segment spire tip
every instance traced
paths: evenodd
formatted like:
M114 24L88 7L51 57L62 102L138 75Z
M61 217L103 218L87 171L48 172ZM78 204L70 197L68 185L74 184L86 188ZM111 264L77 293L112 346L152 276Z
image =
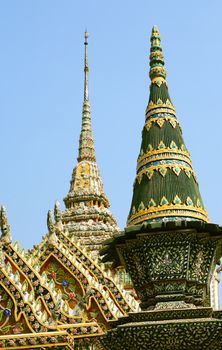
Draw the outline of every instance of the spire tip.
M84 35L85 40L84 44L88 44L88 40L89 34L87 31L88 30L85 30Z
M152 29L152 32L150 40L151 41L150 56L150 74L151 81L157 80L158 81L165 81L166 75L166 70L164 66L164 59L162 51L160 34L156 25L154 25Z
M155 24L152 29L152 33L153 33L157 32L158 34L158 28L156 24Z

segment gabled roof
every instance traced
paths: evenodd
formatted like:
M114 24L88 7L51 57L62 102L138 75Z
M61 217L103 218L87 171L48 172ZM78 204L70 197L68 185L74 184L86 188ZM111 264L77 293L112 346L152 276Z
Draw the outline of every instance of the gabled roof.
M5 230L0 242L0 290L2 298L0 302L0 317L2 321L0 325L0 343L4 348L30 346L34 347L38 345L42 347L46 342L52 346L65 346L72 348L75 341L84 342L98 341L94 338L109 328L109 322L117 320L120 316L124 316L130 311L138 310L138 304L131 295L121 291L98 263L94 262L85 249L74 242L74 236L70 240L67 233L52 222L51 214L48 215L48 222L49 232L43 239L42 243L28 254L24 249L20 250L17 241L13 246L10 242L10 233L5 211L4 212L4 221L0 222Z

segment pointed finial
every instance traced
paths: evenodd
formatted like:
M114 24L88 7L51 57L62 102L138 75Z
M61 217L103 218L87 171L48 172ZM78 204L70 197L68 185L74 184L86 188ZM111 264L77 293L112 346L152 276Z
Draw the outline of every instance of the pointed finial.
M56 201L55 203L54 210L54 214L55 222L57 223L61 221L61 214L60 205L59 201Z
M85 42L86 46L88 44L88 40L89 34L87 31L87 29L86 29L84 34Z
M56 227L61 230L63 229L62 218L60 207L60 204L57 200L54 207L54 216L56 224Z
M7 244L11 243L10 227L8 223L6 212L6 210L4 206L1 206L0 215L0 222L2 235L1 236L1 241Z
M156 25L153 26L152 32L150 42L151 40L150 59L150 73L149 73L151 81L155 81L156 79L161 80L165 80L166 76L166 70L164 66L164 58L162 52L160 35Z
M48 238L48 242L49 246L52 246L56 244L57 242L57 237L55 231L55 226L53 220L52 212L49 209L47 216L47 224L49 233Z
M86 160L95 161L95 157L94 144L91 127L90 105L89 101L88 82L88 74L89 70L88 65L88 39L89 35L87 31L85 31L84 36L85 39L84 44L85 48L84 61L84 97L82 113L82 125L79 143L79 150L78 161Z
M88 65L88 39L89 35L87 31L86 30L84 34L85 42L84 40L85 49L84 66L84 101L88 101L88 70L89 72Z
M47 225L49 233L50 234L54 233L55 229L53 219L51 210L49 210L47 216Z

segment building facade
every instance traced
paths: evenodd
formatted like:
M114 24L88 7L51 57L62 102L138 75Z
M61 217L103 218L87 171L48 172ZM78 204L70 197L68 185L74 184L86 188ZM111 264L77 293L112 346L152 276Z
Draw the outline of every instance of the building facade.
M12 244L10 230L4 206L1 208L0 217L1 228L0 255L0 349L45 349L49 348L85 350L154 349L175 350L216 349L222 338L222 316L218 310L218 275L215 267L221 256L221 242L222 230L219 226L208 223L208 216L202 201L196 176L192 166L190 155L185 145L175 110L169 94L159 32L154 25L151 37L150 64L150 92L134 184L132 201L126 229L121 232L114 217L109 209L109 202L103 188L102 180L96 159L91 126L88 80L89 67L88 60L88 32L85 33L84 51L84 93L78 159L72 173L69 192L64 199L65 209L61 210L57 201L54 208L54 217L50 210L47 217L48 231L39 245L27 251L20 248L18 243ZM190 343L185 341L188 333L191 338Z

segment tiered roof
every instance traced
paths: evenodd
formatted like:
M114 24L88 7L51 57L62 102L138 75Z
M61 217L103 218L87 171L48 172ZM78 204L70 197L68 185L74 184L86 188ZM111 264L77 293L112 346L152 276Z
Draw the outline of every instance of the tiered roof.
M2 297L0 303L0 317L2 321L0 325L0 347L8 348L12 347L21 348L25 346L37 346L43 347L52 346L73 348L74 344L98 341L93 339L109 327L108 321L117 320L119 316L124 316L128 312L138 309L138 303L129 295L120 291L111 278L107 276L102 267L97 265L90 256L68 237L68 232L61 231L59 224L55 225L50 212L48 216L49 232L41 244L28 254L24 250L20 251L17 241L13 246L10 242L10 233L5 211L1 209L1 216L2 239L7 239L7 244L1 245L0 254L0 289Z
M149 102L146 111L146 116L145 123L142 134L142 140L140 152L137 162L137 173L134 185L133 196L131 207L128 219L128 226L144 222L182 220L197 220L208 221L208 217L202 201L196 176L193 169L189 153L185 145L175 110L169 95L166 79L166 71L164 65L164 60L160 43L160 36L156 26L154 26L152 32L151 39L150 62L150 77L151 81Z

